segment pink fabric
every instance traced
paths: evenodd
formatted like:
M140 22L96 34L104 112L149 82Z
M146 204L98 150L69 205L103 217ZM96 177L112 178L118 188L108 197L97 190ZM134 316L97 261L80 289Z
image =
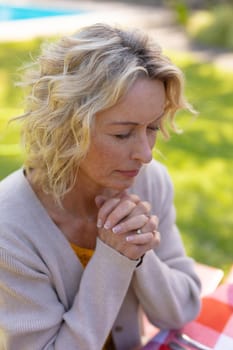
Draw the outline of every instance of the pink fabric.
M216 291L207 296L203 297L202 302L202 308L200 314L196 320L186 325L181 331L189 336L214 350L233 350L233 284L223 284L216 289ZM177 340L175 337L175 331L162 331L157 335L147 344L141 350L169 350L168 343L172 340Z

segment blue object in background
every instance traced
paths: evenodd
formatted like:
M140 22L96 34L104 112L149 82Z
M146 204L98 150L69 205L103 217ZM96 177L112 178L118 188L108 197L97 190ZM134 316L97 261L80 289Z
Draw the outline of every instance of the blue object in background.
M5 4L0 4L0 22L4 21L21 20L38 18L59 16L70 15L77 15L82 14L87 11L74 9L75 10L61 9L48 8L42 7L38 7L30 6L32 7L24 6L13 6Z

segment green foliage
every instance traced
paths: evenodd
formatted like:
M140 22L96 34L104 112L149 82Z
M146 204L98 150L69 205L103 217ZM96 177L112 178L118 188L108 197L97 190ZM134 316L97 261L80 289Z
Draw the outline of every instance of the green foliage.
M30 62L38 51L42 40L40 39L37 39L23 42L3 43L0 44L0 82L1 80L0 89L0 106L9 108L11 106L15 106L19 104L22 96L22 94L19 89L14 89L14 83L20 79L20 69L26 62Z
M189 6L188 6L186 1L184 0L175 1L177 0L166 0L165 2L167 6L174 10L176 17L177 22L182 25L186 25L188 21L189 15Z
M4 177L8 173L17 168L22 164L22 158L19 145L19 128L17 124L13 123L8 124L10 119L18 115L22 112L22 106L21 104L23 96L22 91L14 86L16 81L20 80L20 68L26 63L31 61L38 51L42 40L38 38L30 41L20 42L0 43L0 123L0 178Z
M180 113L177 118L177 123L185 132L180 135L172 133L169 143L160 138L154 152L154 156L168 167L174 183L178 225L181 231L188 253L198 261L228 270L232 263L232 234L233 230L232 201L233 186L232 177L233 173L232 164L232 118L233 102L232 97L233 75L220 72L213 65L194 62L191 57L169 53L168 55L182 68L186 76L187 84L187 96L199 112L199 116L194 118L189 114L185 112ZM16 75L17 68L30 57L28 51L32 52L32 57L38 49L41 40L8 44L0 44L0 80L4 79L0 89L0 128L1 132L0 141L0 179L22 164L22 158L18 144L19 132L17 124L11 124L7 126L8 119L22 112L21 105L22 93L14 87L12 82Z
M220 47L232 50L233 48L233 5L218 5L210 11L198 11L191 16L190 17L187 23L187 30L191 37L200 43L209 45L215 47Z
M180 59L175 54L174 59L185 73L187 81L187 96L199 112L198 116L194 118L184 112L180 113L177 118L177 123L184 131L182 135L172 134L168 143L160 139L157 145L158 152L154 153L155 157L161 160L168 166L175 185L175 202L177 210L177 221L183 237L188 253L198 261L222 268L227 272L232 263L232 249L231 245L233 225L232 208L232 199L233 187L232 178L233 172L232 151L233 117L232 113L233 107L232 93L233 79L233 74L224 74L208 64L194 62L188 57ZM159 156L159 152L163 153L164 159Z

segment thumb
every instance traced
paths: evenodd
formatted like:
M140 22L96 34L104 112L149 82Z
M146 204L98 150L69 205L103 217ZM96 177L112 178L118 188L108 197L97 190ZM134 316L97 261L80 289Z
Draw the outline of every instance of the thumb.
M104 204L107 199L107 197L102 195L99 195L95 197L95 202L98 209Z

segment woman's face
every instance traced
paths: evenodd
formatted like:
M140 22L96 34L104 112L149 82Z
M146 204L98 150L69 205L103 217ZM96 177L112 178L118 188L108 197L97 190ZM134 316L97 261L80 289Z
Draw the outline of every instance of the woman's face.
M100 112L96 115L96 121L91 134L91 143L87 155L80 165L79 174L79 181L84 184L89 184L98 188L110 188L119 191L121 191L131 186L134 180L143 164L150 162L152 158L152 149L156 140L157 129L164 112L165 98L165 91L163 83L158 80L151 80L148 78L141 78L135 82L123 99L112 107L104 111Z

